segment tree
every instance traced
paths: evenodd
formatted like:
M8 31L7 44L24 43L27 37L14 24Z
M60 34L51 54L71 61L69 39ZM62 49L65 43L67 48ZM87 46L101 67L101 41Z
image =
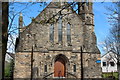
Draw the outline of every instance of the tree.
M10 61L11 62L6 62L5 71L5 77L8 77L12 79L13 75L12 72L13 74L13 66L14 62L12 58Z
M108 36L105 40L104 43L104 47L105 47L107 52L111 50L117 54L117 57L113 56L117 59L117 66L119 74L119 80L120 78L120 11L119 13L120 9L120 2L116 2L118 3L113 3L113 7L109 7L107 8L110 12L110 13L106 15L110 16L108 18L111 25L112 26L109 31L110 31Z
M2 26L1 28L2 24L2 3L0 1L0 79L2 79Z
M8 35L7 34L8 30L7 32L8 28L8 2L2 2L2 79L4 80L4 67L5 59L5 55L7 48Z

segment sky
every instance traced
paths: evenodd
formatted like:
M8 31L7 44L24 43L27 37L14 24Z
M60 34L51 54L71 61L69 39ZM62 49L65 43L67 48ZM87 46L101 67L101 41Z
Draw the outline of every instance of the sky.
M110 2L103 2L105 3L99 2L95 2L93 6L94 17L94 21L95 27L94 26L95 31L94 29L97 39L97 44L103 56L104 53L101 47L101 45L102 45L105 38L109 33L109 30L111 26L109 24L108 19L108 15L104 14L109 12L108 11L105 7L107 6L111 6L112 3ZM9 12L9 15L12 16L12 14L16 13L23 9L25 10L22 11L22 13L24 22L24 26L26 26L31 23L31 18L35 18L45 7L46 6L36 4L29 6L28 7L24 9L25 5L24 7L23 5L24 3L19 4L19 3L14 4L10 3L10 7L11 5L10 10L12 12ZM18 29L18 22L19 14L17 14L13 22L12 30L11 28L10 31L13 32L11 31L17 27ZM16 33L12 33L13 36L12 36L14 40L14 44L15 42L15 38L19 35L17 34L19 32L15 31ZM8 52L14 52L14 47L13 45L9 47ZM11 19L8 20L11 22ZM10 45L10 43L7 44ZM13 13L12 11L13 9Z
M109 36L109 30L111 27L110 23L108 22L109 20L108 19L108 15L106 15L106 13L109 14L109 9L108 11L106 7L109 7L113 4L111 2L99 3L101 2L98 2L94 3L94 7L93 5L94 11L94 20L95 28L95 32L97 39L97 46L98 46L100 50L102 55L106 53L104 52L102 47L100 46L104 44L103 43L104 41L107 36L108 34Z

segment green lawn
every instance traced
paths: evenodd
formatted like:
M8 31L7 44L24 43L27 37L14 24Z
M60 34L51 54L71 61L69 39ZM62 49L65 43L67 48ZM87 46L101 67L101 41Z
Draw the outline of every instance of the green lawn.
M111 76L112 77L113 75L116 79L117 80L118 78L118 72L111 72L107 73L102 73L102 77L105 78L107 78Z

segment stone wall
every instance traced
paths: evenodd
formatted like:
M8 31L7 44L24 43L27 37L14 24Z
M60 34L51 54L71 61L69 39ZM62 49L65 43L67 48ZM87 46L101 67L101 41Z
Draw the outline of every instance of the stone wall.
M15 65L14 74L14 78L30 78L30 73L31 75L30 71L31 73L31 67L30 69L31 65L31 53L27 53L23 52L25 53L18 52L17 54L16 52L15 59Z
M55 58L59 55L61 54L66 56L67 60L66 66L66 77L69 78L76 78L68 74L67 73L68 72L75 75L78 78L80 78L81 74L81 70L80 53L73 53L70 51L51 51L48 53L34 52L33 59L34 59L33 66L33 70L34 78L42 78L47 75L54 72L54 66ZM30 78L31 70L31 55L30 51L29 53L23 52L19 52L21 53L16 53L16 59L15 59L16 61L15 65L14 78ZM84 53L83 56L83 64L84 70L83 68L84 74L84 78L97 78L101 77L100 74L101 76L100 70L101 72L100 64L96 63L97 58L101 56L98 54L92 54ZM73 71L73 65L76 64L76 72ZM45 65L47 65L47 72L44 71ZM54 76L54 74L50 75L52 76L48 76L48 78L53 78Z

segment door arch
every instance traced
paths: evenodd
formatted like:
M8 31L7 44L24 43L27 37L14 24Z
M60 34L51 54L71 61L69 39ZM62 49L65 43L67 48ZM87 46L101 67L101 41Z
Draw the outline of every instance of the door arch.
M65 55L61 54L60 54L56 56L54 64L54 77L65 77L66 67L67 59Z

